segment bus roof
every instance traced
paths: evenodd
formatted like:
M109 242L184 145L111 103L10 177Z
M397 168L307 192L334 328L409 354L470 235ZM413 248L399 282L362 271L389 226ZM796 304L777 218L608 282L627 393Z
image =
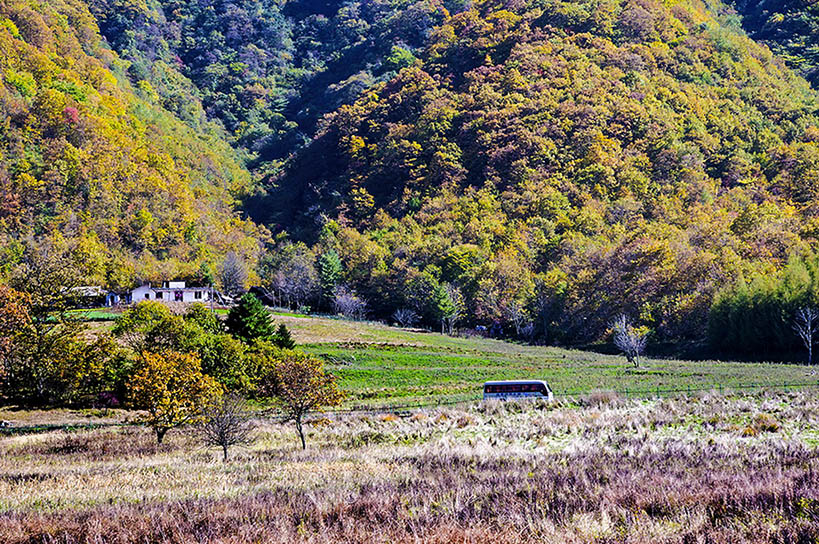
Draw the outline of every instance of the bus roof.
M516 384L542 384L548 386L548 382L541 380L508 380L504 381L488 381L483 384L486 385L493 385Z

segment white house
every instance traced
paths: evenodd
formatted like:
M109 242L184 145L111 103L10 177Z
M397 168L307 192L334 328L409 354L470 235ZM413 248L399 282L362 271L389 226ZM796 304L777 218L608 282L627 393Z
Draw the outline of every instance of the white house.
M211 287L188 287L184 281L164 281L161 287L155 287L150 284L144 284L131 291L131 302L135 303L145 300L155 300L164 303L173 303L171 302L184 303L209 302L212 296L217 296Z

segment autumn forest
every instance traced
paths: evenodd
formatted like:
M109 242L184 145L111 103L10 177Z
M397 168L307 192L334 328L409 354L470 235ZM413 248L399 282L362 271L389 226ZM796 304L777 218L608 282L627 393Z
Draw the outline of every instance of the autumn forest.
M37 256L58 254L81 284L120 290L171 278L219 286L226 261L244 269L244 287L258 286L280 305L307 312L334 313L345 300L362 317L441 329L482 327L524 341L584 346L607 339L613 319L623 314L655 344L749 354L769 346L786 357L800 346L788 323L796 310L819 301L819 8L794 1L740 0L258 0L0 0L0 284L17 284Z

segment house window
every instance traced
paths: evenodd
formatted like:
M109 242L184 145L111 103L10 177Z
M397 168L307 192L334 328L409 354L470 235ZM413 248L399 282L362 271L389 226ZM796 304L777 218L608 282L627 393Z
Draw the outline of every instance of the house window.
M163 299L163 293L161 292L157 292L155 298L159 300Z
M148 293L146 292L144 296L145 299L150 299L150 293Z
M174 297L176 302L182 302L184 297L182 291L175 291L174 293Z
M198 300L201 300L202 298L202 292L200 291L196 291L194 294L194 298Z

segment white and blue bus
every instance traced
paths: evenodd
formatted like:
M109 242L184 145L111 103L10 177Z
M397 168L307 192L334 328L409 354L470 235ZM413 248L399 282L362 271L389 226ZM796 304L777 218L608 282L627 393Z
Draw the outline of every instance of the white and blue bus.
M553 400L553 393L547 382L540 380L521 380L519 381L493 381L484 383L483 396L483 400L494 399L504 400L519 399L538 399Z

